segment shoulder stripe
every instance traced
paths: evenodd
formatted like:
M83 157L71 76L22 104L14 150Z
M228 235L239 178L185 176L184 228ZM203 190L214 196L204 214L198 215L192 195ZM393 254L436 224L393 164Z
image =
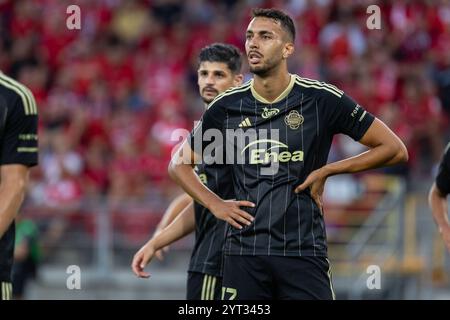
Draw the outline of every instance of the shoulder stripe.
M238 87L234 87L225 91L217 96L207 107L208 110L216 101L217 101L226 96L232 95L232 94L236 93L243 92L250 89L251 85L251 82L250 82Z
M314 88L318 89L325 90L335 95L340 98L341 96L342 98L342 94L340 94L333 90L328 87L315 84L310 84L300 81L297 80L295 81L298 85L309 88Z
M249 80L244 84L240 86L236 87L232 87L232 88L226 90L217 96L216 97L210 104L211 105L215 100L219 99L223 96L225 95L229 95L231 93L239 91L239 92L243 90L244 88L246 89L251 85L251 81Z
M246 88L251 85L251 80L248 81L240 86L234 87L232 87L226 90L217 96L216 98L227 93L233 92L241 89Z
M25 115L29 115L31 111L31 109L29 99L28 97L23 91L16 87L12 85L8 82L3 79L4 78L0 76L0 85L2 85L14 91L15 92L21 97L24 108L24 111Z
M324 89L328 91L333 93L339 97L341 97L344 93L343 91L339 89L332 85L326 83L308 79L296 76L296 82L300 85L302 85L306 87L312 87L320 89Z
M26 115L30 115L37 114L37 109L35 100L30 90L23 85L11 78L3 74L0 74L0 84L12 90L18 94L22 99Z
M296 78L301 81L303 81L307 83L321 85L329 87L331 89L332 89L341 94L345 93L332 84L321 81L320 81L313 79L301 77L297 75L296 74Z
M31 102L30 106L31 110L31 115L39 113L37 111L37 106L33 94L29 88L28 88L24 85L10 77L7 76L3 74L2 76L6 79L12 84L14 84L18 87L22 89L28 96L30 102Z
M320 81L313 79L302 77L301 77L297 75L295 76L300 80L302 80L306 82L314 84L314 83L327 86L333 89L339 93L343 94L344 92L336 87L337 86L332 85L332 84L321 81Z
M447 153L450 149L450 143L448 143L444 150L444 153Z
M305 79L306 78L300 78L300 77L296 79L299 83L303 83L309 85L315 85L320 87L327 88L330 90L334 91L335 93L339 95L343 95L344 93L343 91L339 89L334 86L323 82Z

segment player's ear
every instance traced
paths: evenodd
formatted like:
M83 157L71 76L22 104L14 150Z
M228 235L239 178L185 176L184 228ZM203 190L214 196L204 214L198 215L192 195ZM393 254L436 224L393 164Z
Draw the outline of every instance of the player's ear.
M284 47L283 50L283 58L286 59L290 57L294 52L295 51L294 44L291 42L287 42Z
M236 88L236 86L240 86L242 84L243 80L243 78L244 78L242 74L239 74L235 75L233 80L233 84Z

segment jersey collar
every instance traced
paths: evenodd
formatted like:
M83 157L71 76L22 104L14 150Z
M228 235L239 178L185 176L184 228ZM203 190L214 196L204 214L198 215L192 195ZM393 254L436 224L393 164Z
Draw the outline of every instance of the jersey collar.
M265 98L258 94L254 88L254 83L252 78L251 80L251 92L255 99L265 104L273 104L278 102L284 99L291 91L295 83L295 76L291 74L290 75L290 81L288 85L284 91L273 101L271 102L265 99Z

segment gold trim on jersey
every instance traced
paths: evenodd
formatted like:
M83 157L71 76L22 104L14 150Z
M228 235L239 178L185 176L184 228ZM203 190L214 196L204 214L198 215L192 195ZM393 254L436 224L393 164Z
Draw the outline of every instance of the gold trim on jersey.
M367 113L367 111L364 111L360 118L359 117L359 122L361 122Z
M214 98L214 99L207 107L208 110L215 102L219 100L223 97L236 93L241 92L248 90L251 84L251 81L247 81L246 83L238 87L233 87L229 89L228 89Z
M207 284L208 276L206 275L204 275L203 280L201 295L201 300L205 300L206 282Z
M35 100L30 90L23 85L11 78L0 72L0 84L16 92L22 99L24 107L25 115L32 115L37 114L37 109Z
M444 150L444 154L447 153L447 152L450 148L450 143L448 143Z
M1 282L1 300L12 300L12 284L8 282Z
M341 94L345 93L343 91L339 89L335 86L329 83L327 83L313 79L308 78L304 77L300 77L299 75L296 75L297 79L303 80L303 81L311 83L318 83L322 85L325 85L332 88L333 89L337 92Z
M211 282L212 278L211 276L207 276L208 278L206 290L206 293L205 300L210 300L210 296Z
M36 147L19 147L18 149L17 147L17 152L21 152L30 153L38 152L38 148Z
M336 296L334 290L334 288L332 282L332 275L331 264L328 258L326 258L327 261L329 265L329 268L327 273L329 281L331 291L332 295L332 299L335 300L336 300Z
M210 296L211 301L212 300L214 300L215 291L216 279L218 278L214 277L212 279L211 289Z
M325 90L335 95L340 98L343 95L343 91L330 84L318 81L300 77L301 76L295 75L296 80L295 81L298 85L309 88L314 88L318 89Z
M254 88L254 81L252 78L251 83L251 91L254 98L263 103L268 104L273 104L278 102L284 99L291 91L294 85L295 81L295 76L291 74L290 75L290 81L288 85L285 89L275 100L271 102L266 99L259 94L258 94Z
M216 281L216 277L210 275L204 274L203 279L201 294L201 300L213 300L214 298Z

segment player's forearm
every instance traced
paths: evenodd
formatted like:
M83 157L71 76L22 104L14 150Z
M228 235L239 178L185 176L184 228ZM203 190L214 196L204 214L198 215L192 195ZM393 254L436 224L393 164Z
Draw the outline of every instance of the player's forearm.
M213 204L217 202L223 200L214 193L203 184L199 178L195 173L191 165L183 163L177 163L173 160L169 166L169 173L172 179L174 179L184 190L187 193L196 201L205 207L210 209Z
M193 202L192 198L187 194L183 193L177 197L172 201L167 209L164 214L159 224L158 225L158 230L162 230L163 229L172 223L179 214L188 206Z
M2 183L0 187L0 238L2 237L9 227L15 218L19 210L24 198L25 192L25 182L18 181L15 183Z
M189 234L195 230L195 219L194 206L192 201L188 206L183 209L170 225L165 228L156 236L151 240L153 246L155 251L163 248L184 237Z
M434 183L429 194L429 202L434 220L438 227L441 234L444 229L450 229L450 224L448 218L448 206L446 197L442 194L440 192Z
M354 173L376 168L393 165L407 161L407 152L403 145L391 144L382 144L356 156L332 163L326 165L323 169L326 176L329 176L346 173Z

